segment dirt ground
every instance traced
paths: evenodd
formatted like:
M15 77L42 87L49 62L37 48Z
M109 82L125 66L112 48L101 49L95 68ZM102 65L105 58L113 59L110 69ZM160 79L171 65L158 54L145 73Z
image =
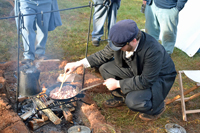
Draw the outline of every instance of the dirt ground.
M17 63L13 62L10 62L5 65L4 64L0 64L0 124L0 132L5 133L16 133L20 132L25 133L29 132L28 128L26 127L24 123L21 119L13 109L11 102L14 97L10 95L11 96L8 96L6 90L6 86L15 86L16 88L16 80L14 77L10 78L7 81L4 77L4 74L9 71L14 71L16 67L12 67ZM11 89L10 91L12 91Z
M0 81L1 85L0 92L0 132L5 133L25 133L30 132L37 133L41 132L46 133L52 132L59 133L66 132L70 127L74 125L68 122L63 119L60 125L55 125L51 122L34 131L31 130L16 113L16 95L17 81L14 75L16 74L17 66L17 62L11 61L0 65L0 71L1 69L0 77ZM74 114L78 117L80 122L75 124L88 126L94 132L110 132L108 126L104 117L98 109L96 104L88 94L89 92L102 93L106 93L108 92L103 85L98 85L100 86L95 87L87 92L82 100L88 104L86 104L78 101L78 105ZM44 86L47 88L58 82L57 81L57 78L63 71L64 66L67 61L60 62L58 61L48 61L44 62L35 62L34 65L37 66L40 71L40 86ZM84 87L90 86L102 82L102 79L92 74L86 70L85 73L85 78L84 76L85 82ZM82 77L83 73L83 68L79 68L81 69L77 69L76 73ZM80 87L82 86L82 81L77 79L77 82L71 83Z
M62 122L58 125L56 125L51 122L33 131L29 127L19 116L16 112L16 95L17 81L14 75L16 74L17 66L17 62L13 61L10 61L0 65L0 124L0 132L3 133L61 133L65 133L71 126L78 125L83 125L88 127L95 133L101 133L105 132L110 133L114 132L119 133L125 133L114 124L112 123L108 123L103 114L99 108L96 103L89 94L92 93L109 93L105 86L100 85L84 92L85 96L82 100L86 103L79 102L75 112L74 112L73 116L77 119L75 123L70 123L62 118ZM35 62L34 64L40 71L40 86L44 86L47 88L57 83L57 77L63 73L63 69L67 61L47 61L43 62ZM199 114L188 115L188 122L184 122L182 119L180 104L180 102L175 102L168 105L164 117L169 117L170 119L166 122L170 122L176 123L184 127L188 133L198 133L200 128L199 123ZM85 80L84 87L90 86L99 83L103 81L99 73L95 73L85 69ZM156 121L152 122L145 122L141 121L137 116L136 121L142 123L143 127L137 129L130 125L128 128L129 131L140 132L150 132L148 133L156 132L144 127L148 126L153 127ZM82 82L79 78L71 84L79 86L77 87L82 87ZM112 117L117 117L120 112L124 110L124 107L118 107L117 109L119 112L113 114ZM83 68L79 68L76 72L82 80ZM132 111L128 111L129 117L135 118L136 113ZM197 107L199 105L193 101L189 101L186 106L193 105ZM169 97L175 96L175 93L170 93ZM104 111L111 111L108 109L104 109ZM175 112L172 115L171 112ZM160 121L162 122L162 118Z

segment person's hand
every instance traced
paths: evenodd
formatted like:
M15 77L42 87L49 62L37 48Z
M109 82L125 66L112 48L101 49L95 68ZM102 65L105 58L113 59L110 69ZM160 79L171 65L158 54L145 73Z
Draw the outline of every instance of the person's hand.
M65 67L64 68L65 73L66 71L66 74L69 74L76 70L79 66L76 62L71 62L73 63L67 63Z
M143 0L143 3L145 6L147 1L145 0Z
M113 78L108 78L110 79L106 79L103 84L104 85L111 91L116 89L119 88L120 88L120 86L119 81Z

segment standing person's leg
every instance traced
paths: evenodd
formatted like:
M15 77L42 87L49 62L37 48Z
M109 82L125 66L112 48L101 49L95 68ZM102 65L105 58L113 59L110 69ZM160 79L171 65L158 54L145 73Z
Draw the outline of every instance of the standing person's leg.
M120 3L115 2L114 1L109 9L108 16L108 27L107 25L108 30L108 34L109 36L109 31L114 24L116 23L117 17L117 12L120 6Z
M22 22L23 20L22 25L23 26L25 27L23 28L22 29L22 37L24 49L24 54L23 52L24 58L25 59L29 59L33 61L35 58L35 54L34 56L35 50L35 41L36 35L35 31L33 27L34 27L35 15L26 15L28 16L24 16ZM36 5L32 4L25 2L20 2L20 10L23 15L29 14L33 14L37 12L33 9L35 9L35 6Z
M157 19L157 13L158 9L155 5L153 1L152 4L153 5L148 6L150 5L146 5L145 12L145 16L146 20L145 25L145 32L149 34L155 38L157 40L159 40L160 30L160 26Z
M37 21L36 26L37 30L36 41L37 41L35 54L36 54L38 58L39 57L43 56L45 54L46 44L48 36L48 30L50 17L50 13L44 13L43 15L39 14L37 16ZM39 5L37 8L37 12L46 12L51 11L51 3L49 2L50 3Z
M108 27L107 25L108 31L108 43L112 43L109 39L109 32L112 26L116 23L117 15L117 10L118 10L120 6L120 1L119 3L115 2L113 2L109 10L108 15Z
M178 16L179 12L177 8L173 8L171 9L161 9L157 16L158 16L158 20L160 24L161 33L160 31L162 44L163 45L168 54L172 54L173 52L176 40L177 30L178 20Z
M110 10L106 8L103 4L104 1L102 0L93 0L95 4L101 4L103 5L98 5L94 7L93 22L93 28L92 37L93 45L95 46L99 46L99 42L100 42L102 35L103 37L104 31L104 25L107 15L107 10Z

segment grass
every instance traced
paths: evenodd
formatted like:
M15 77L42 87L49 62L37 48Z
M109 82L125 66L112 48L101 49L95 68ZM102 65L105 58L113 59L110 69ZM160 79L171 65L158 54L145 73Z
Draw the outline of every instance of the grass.
M57 58L63 60L76 61L85 57L86 55L86 50L88 33L90 14L90 8L88 7L77 9L67 10L60 12L62 20L62 26L58 27L53 31L49 32L49 35L46 47L46 54L53 58ZM168 105L166 111L162 117L156 121L150 122L145 122L139 119L137 112L130 111L127 107L119 108L108 109L104 109L102 106L103 101L110 98L111 96L107 94L95 94L92 93L90 94L100 108L102 113L105 117L108 123L115 125L122 133L138 132L153 133L165 133L165 124L170 123L176 123L182 126L191 133L199 131L200 117L194 117L200 115L195 115L191 114L187 116L192 119L187 122L183 122L180 107L180 103L173 103ZM17 31L14 19L5 19L0 21L0 62L4 62L12 60L17 60ZM122 0L120 8L118 11L117 20L118 21L125 19L130 19L135 20L139 28L143 30L145 23L145 16L140 11L140 9L142 2L141 0L136 0L130 1L126 0ZM195 54L192 58L188 57L184 52L176 48L175 48L173 53L172 58L175 64L177 71L182 70L200 70L200 53ZM84 6L89 4L89 1L85 0L63 0L58 2L60 10L61 9ZM0 17L8 17L12 10L12 6L7 2L3 0L0 0ZM101 43L100 47L94 47L91 42L92 22L91 24L89 38L88 51L87 55L89 55L104 48L107 43L105 41ZM178 78L176 78L175 82L167 98L171 98L179 94ZM184 88L187 89L194 85L196 83L189 83L190 80L183 76ZM194 105L195 108L200 108L199 101L198 99L195 99L188 103L187 102L187 106ZM22 58L22 52L24 51L20 50L20 58ZM106 38L105 34L102 39ZM23 48L21 43L20 47L21 46Z

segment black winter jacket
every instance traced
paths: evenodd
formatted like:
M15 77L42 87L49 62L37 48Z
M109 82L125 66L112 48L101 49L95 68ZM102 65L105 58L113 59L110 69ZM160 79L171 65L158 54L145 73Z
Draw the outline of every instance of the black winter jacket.
M125 94L129 93L129 92L137 90L141 90L150 88L152 92L152 97L153 109L154 109L160 105L164 100L169 92L174 82L177 73L175 69L175 66L171 58L165 50L164 47L151 36L143 32L142 31L142 36L138 45L138 47L131 60L126 60L125 57L125 52L121 51L122 50L117 51L113 51L107 44L104 49L89 56L87 58L91 66L91 67L98 66L109 61L114 57L114 59L117 65L121 67L130 67L134 75L132 78L129 78L120 80L120 84L122 92Z

